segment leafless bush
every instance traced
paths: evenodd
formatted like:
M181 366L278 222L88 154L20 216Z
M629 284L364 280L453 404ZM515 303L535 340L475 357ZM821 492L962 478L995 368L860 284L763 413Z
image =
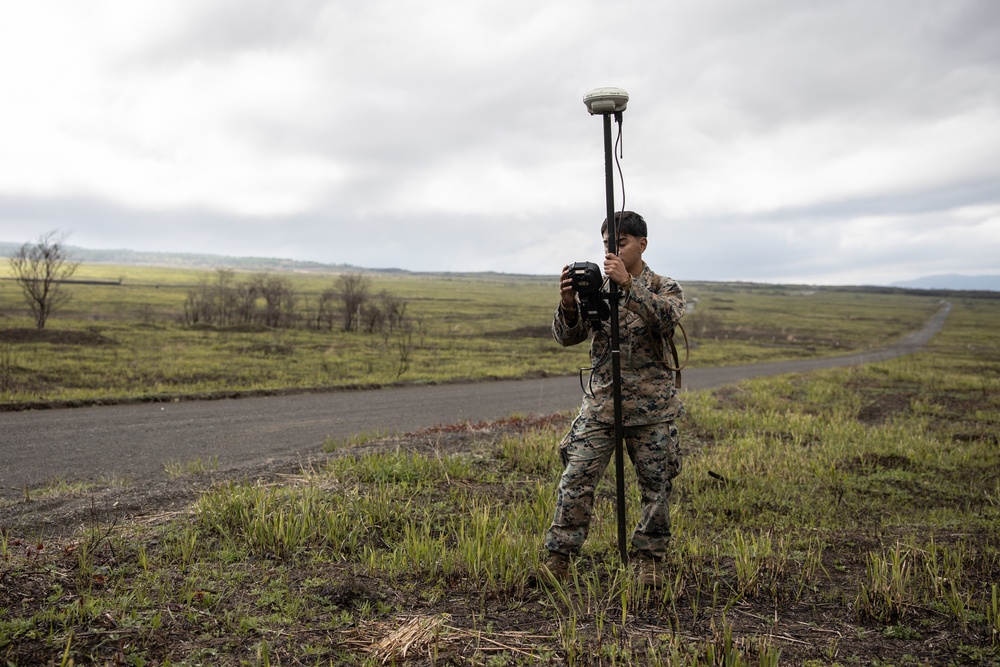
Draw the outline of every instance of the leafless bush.
M402 298L383 291L376 302L370 296L370 278L361 273L343 274L337 277L332 286L322 291L314 305L297 294L288 278L267 274L258 274L239 282L231 270L219 270L213 275L205 275L198 286L187 293L182 321L189 326L200 325L232 327L250 325L272 328L290 328L301 326L332 330L338 318L344 331L371 334L385 334L387 346L392 335L393 347L399 352L401 372L405 372L413 345L414 328L407 317L407 302Z
M336 288L342 303L342 320L343 330L348 332L358 330L364 304L367 302L370 285L369 277L359 273L350 273L339 276L336 282Z
M63 290L64 283L70 279L79 265L69 261L68 253L62 243L67 235L59 235L56 230L42 235L34 243L26 243L8 260L15 280L21 288L25 299L29 306L38 329L43 329L52 313L70 299L70 294Z

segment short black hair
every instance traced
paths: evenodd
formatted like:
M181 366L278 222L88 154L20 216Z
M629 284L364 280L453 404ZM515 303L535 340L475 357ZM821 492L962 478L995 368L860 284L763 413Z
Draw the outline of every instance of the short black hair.
M618 235L627 234L637 238L647 238L647 226L645 221L642 216L632 211L620 211L615 213L615 218ZM602 224L601 230L602 236L607 234L608 226L608 221L606 217Z

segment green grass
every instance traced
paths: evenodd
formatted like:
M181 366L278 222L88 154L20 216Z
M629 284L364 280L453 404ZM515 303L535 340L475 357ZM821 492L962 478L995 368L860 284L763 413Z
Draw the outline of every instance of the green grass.
M371 274L371 297L387 292L405 301L411 329L409 337L297 328L187 326L182 323L186 294L215 274L192 270L81 265L75 279L123 281L117 285L66 285L74 299L52 316L44 334L35 335L18 287L12 280L0 280L0 408L59 401L167 400L171 398L396 383L435 383L463 379L518 378L548 374L571 375L588 364L586 345L565 349L553 343L549 329L557 295L556 277L496 277ZM693 282L684 288L695 309L684 319L692 344L690 366L708 366L840 354L887 345L920 326L938 309L940 297L892 290L816 288ZM334 274L281 274L293 283L302 313L314 307L321 292L336 285ZM251 274L234 274L234 281L250 280ZM0 278L8 274L7 264L0 264Z
M756 380L714 391L685 393L689 414L680 425L686 456L672 506L674 536L664 588L644 590L618 561L612 479L599 486L592 533L566 587L539 590L528 585L551 514L559 466L556 448L565 424L510 420L502 437L480 428L450 430L439 439L372 435L336 445L327 465L316 465L286 483L226 482L203 494L188 514L157 524L93 525L70 541L46 544L4 531L0 538L0 659L16 665L55 663L186 664L413 664L730 665L1000 665L1000 462L997 457L1000 409L1000 302L958 299L944 330L923 353L868 366ZM634 480L629 476L629 523L638 517Z
M564 355L551 341L547 323L554 305L551 279L476 279L375 276L371 291L374 297L385 291L407 300L407 313L413 327L407 369L400 374L401 341L395 336L298 329L195 327L181 325L185 295L207 274L195 271L82 266L77 278L108 279L128 271L121 286L71 286L75 298L51 319L46 337L3 339L3 331L32 328L15 282L0 280L0 402L10 404L34 402L164 397L219 392L240 392L406 382L438 382L460 378L517 377L544 372L570 373L583 364L585 349ZM305 308L334 283L335 276L291 276Z
M164 469L166 476L171 479L175 479L189 475L196 475L210 473L218 470L218 457L214 456L209 459L204 461L200 456L186 462L176 461L171 461L164 465Z

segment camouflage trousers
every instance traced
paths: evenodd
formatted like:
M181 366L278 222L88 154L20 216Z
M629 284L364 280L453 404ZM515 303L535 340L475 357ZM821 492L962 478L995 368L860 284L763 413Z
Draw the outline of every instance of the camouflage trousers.
M564 469L559 483L554 518L545 538L545 549L573 556L579 552L588 534L593 509L595 488L614 453L614 429L612 425L593 421L582 415L576 418L560 445L560 454ZM631 536L632 547L637 552L660 558L666 554L670 536L669 500L673 479L680 472L680 459L678 431L673 421L656 424L624 427L624 437L628 455L635 467L641 499L641 516Z

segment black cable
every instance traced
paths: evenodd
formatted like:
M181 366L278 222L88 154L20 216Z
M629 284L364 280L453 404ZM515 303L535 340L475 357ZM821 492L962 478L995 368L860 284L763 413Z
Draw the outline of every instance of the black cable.
M614 147L615 163L618 170L622 194L622 198L621 211L619 215L619 221L622 218L626 209L625 202L626 198L624 178L620 160L623 156L623 117L621 112L617 112L614 117L618 126L618 131ZM617 253L620 244L621 228L619 224L616 229L615 249Z
M593 367L585 368L581 368L579 377L581 389L585 395L591 398L597 398L594 394L592 386L593 378L593 372L610 361L611 351L610 339L605 344L605 352ZM599 335L606 339L608 338L608 334L601 329L595 333L595 342ZM583 372L589 372L587 386L585 387L583 381Z

